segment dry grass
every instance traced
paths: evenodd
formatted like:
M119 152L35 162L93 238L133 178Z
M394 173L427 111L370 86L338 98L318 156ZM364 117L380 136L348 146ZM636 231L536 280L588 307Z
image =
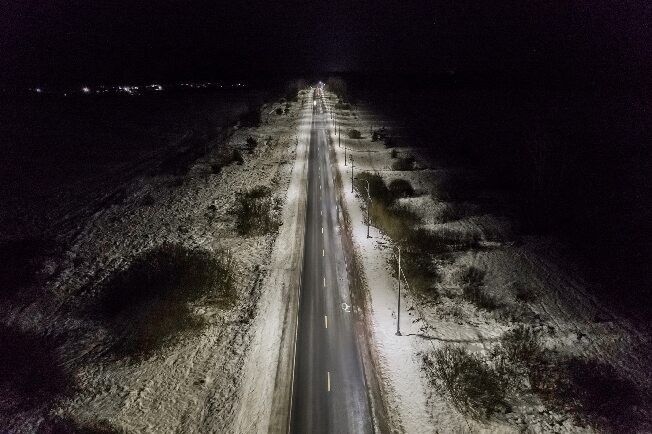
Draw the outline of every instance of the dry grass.
M244 235L262 235L274 232L278 229L279 223L276 211L279 208L277 200L272 197L271 191L268 187L262 186L239 194L237 197L235 208L236 218L236 228L239 234Z
M638 386L623 377L610 365L594 360L579 358L557 359L550 356L530 369L528 375L533 390L550 408L573 415L577 422L589 424L602 432L638 432L642 426L649 425L652 421L640 410L646 407L646 399L640 392Z
M457 271L457 279L463 293L465 299L479 308L490 311L494 310L499 306L496 300L491 295L487 293L484 284L485 271L473 266L466 266Z

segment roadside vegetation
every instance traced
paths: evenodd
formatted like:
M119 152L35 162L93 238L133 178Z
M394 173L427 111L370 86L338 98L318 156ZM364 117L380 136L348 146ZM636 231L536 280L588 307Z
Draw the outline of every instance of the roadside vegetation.
M401 157L397 156L395 160L392 163L392 170L401 171L409 171L414 169L415 163L415 158L412 156Z
M90 308L90 313L101 322L115 340L110 351L117 356L142 357L175 340L180 334L203 326L202 320L192 313L191 305L199 300L221 308L228 308L235 300L235 277L231 259L228 255L198 248L192 249L176 244L165 244L144 252L133 258L127 268L112 275L100 286L98 296Z
M369 211L372 224L401 246L402 252L401 262L402 272L415 293L437 297L435 286L439 280L439 274L436 266L433 261L434 256L472 247L477 245L478 238L462 233L442 230L429 230L422 227L422 221L415 213L400 205L399 199L413 197L417 194L409 181L402 179L394 179L388 186L381 176L367 172L362 172L355 177L354 187L364 201L367 197L367 181L371 200ZM392 272L397 273L397 258L392 258Z
M611 366L592 360L566 356L545 348L540 330L519 323L504 333L487 354L473 353L461 346L447 345L423 356L423 366L432 383L463 413L476 420L505 419L523 396L540 399L549 411L565 414L577 424L589 425L602 432L634 432L641 424L644 416L640 410L648 398L642 396L637 387L624 379ZM441 276L435 259L479 246L479 235L445 228L425 229L419 216L400 204L400 199L414 197L416 193L409 181L398 178L387 184L381 176L363 171L355 179L354 186L364 203L367 197L367 181L369 186L371 223L401 247L401 265L403 278L407 280L413 295L438 303L441 297L438 287ZM497 299L485 285L486 269L469 265L459 268L452 276L461 293L461 298L481 311L494 312L508 322L518 321L517 317L527 304L536 300L536 294L524 284L515 281L512 290L515 302L507 305ZM470 200L477 185L473 179L459 186L445 183L444 198L452 201L444 218L450 221L475 213L477 209ZM394 254L389 264L395 278L397 271L397 258ZM455 317L461 320L465 317L460 310Z
M472 354L460 347L446 346L423 357L424 366L438 389L447 395L458 410L478 420L486 420L498 412L505 412L509 407L505 400L506 386L499 373L487 361L476 355Z
M340 99L335 105L335 109L340 110L352 110L352 107L350 103L344 102L344 101Z
M459 411L477 420L486 420L510 411L512 401L515 406L520 398L529 394L542 400L548 409L567 414L579 425L589 425L602 432L636 432L645 421L641 410L650 399L643 396L638 387L622 377L612 366L590 359L565 356L545 348L540 333L529 327L519 325L505 332L487 355L474 354L459 346L446 345L423 357L423 367L434 386L448 397Z
M248 236L253 235L262 235L271 233L277 230L280 224L279 217L281 206L280 200L272 196L271 188L261 186L244 192L240 192L237 196L235 208L236 220L236 228L239 234Z
M462 413L478 421L500 420L523 429L531 422L555 430L555 426L590 426L598 432L648 432L652 426L648 413L652 405L652 397L620 372L618 362L610 364L601 360L614 360L607 357L586 355L587 335L577 331L577 342L582 341L581 348L569 350L567 330L559 332L557 325L545 324L551 316L538 302L539 293L550 283L527 278L530 269L506 274L501 262L514 252L502 253L518 242L515 236L521 224L511 201L498 186L488 185L473 172L461 168L440 170L436 168L423 176L408 172L420 167L410 153L396 146L395 137L383 127L369 130L374 151L378 151L381 142L389 149L381 151L384 166L389 163L393 171L387 179L377 173L363 172L357 175L354 184L364 209L363 216L401 249L401 280L408 283L411 309L418 306L417 317L413 322L422 321L418 335L434 341L437 349L423 354L423 367L430 381ZM436 323L427 324L434 314L477 331L480 343L441 332ZM410 182L415 178L421 187L423 180L436 179L430 197L408 200L419 195ZM389 258L391 273L397 278L398 261L395 249ZM509 327L498 339L482 336L486 330L503 330ZM459 343L437 345L439 339ZM434 305L434 310L426 310L428 304Z
M353 129L349 129L348 132L348 137L351 139L361 139L362 137L361 133L359 130Z
M477 267L472 266L468 266L458 270L457 277L458 281L465 299L479 308L489 311L495 310L498 306L497 301L484 289L484 283L485 271Z

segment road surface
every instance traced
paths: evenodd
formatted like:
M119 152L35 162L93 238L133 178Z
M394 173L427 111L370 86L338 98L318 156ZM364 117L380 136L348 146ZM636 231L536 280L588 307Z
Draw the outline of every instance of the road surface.
M310 139L304 260L302 275L292 393L291 418L290 431L297 434L312 433L373 433L373 426L362 362L356 340L343 252L339 236L335 189L327 139L330 117L320 97L320 92L319 88L315 92L315 100Z

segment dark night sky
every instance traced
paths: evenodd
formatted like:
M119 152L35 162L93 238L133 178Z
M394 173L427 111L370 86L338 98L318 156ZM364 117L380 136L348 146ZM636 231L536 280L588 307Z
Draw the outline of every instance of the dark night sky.
M577 80L603 78L629 82L644 79L652 63L650 53L652 10L649 2L641 0L623 1L580 0L576 1L398 1L394 2L337 0L325 2L287 1L122 1L3 0L0 4L0 80L8 82L53 83L68 81L87 82L150 79L169 80L218 77L224 75L298 74L316 71L371 71L448 73L530 76L555 74Z

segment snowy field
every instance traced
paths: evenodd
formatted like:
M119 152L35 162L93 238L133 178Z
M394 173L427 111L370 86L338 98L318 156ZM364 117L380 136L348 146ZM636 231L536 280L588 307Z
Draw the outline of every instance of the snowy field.
M254 333L251 326L266 314L259 307L278 234L277 230L244 236L238 231L236 210L239 195L258 187L268 187L277 217L282 215L296 152L300 101L289 104L285 114L278 114L275 109L287 107L283 101L262 106L260 127L232 127L224 143L206 147L210 152L191 163L186 174L157 174L140 176L124 185L124 199L96 210L84 223L70 247L60 256L49 257L38 272L44 286L2 304L2 324L16 336L12 354L3 354L2 361L15 368L2 374L0 406L0 431L16 433L87 432L230 432L238 415L241 380ZM123 330L132 324L112 323L112 328L91 310L106 282L133 266L141 254L164 244L185 252L201 251L228 260L232 290L227 301L215 302L222 295L217 288L183 306L188 316L177 335L169 336L146 353L126 353L120 346ZM19 367L35 359L35 369ZM234 153L241 155L240 164Z
M487 201L494 206L487 207L466 198L458 200L439 188L451 174L467 175L462 168L443 167L419 154L418 149L405 146L387 148L381 140L372 141L371 128L382 126L392 132L392 121L375 115L371 108L361 104L349 110L335 110L341 126L340 148L337 135L332 136L343 186L342 191L351 220L353 241L363 268L368 293L369 321L380 369L376 374L381 378L391 422L395 432L418 433L449 432L648 432L652 431L650 404L652 348L649 329L618 316L594 299L573 266L573 258L563 244L553 239L519 235L517 222L508 215L509 202L498 192L492 192ZM445 346L461 348L483 360L489 360L504 333L521 325L528 327L540 338L545 352L554 356L554 360L571 360L591 371L580 374L588 391L579 390L580 410L549 404L527 384L507 393L505 400L509 408L488 417L473 417L466 411L460 411L426 371L424 359ZM396 242L372 225L369 239L366 224L366 195L351 192L351 164L344 165L345 144L348 159L353 158L355 176L364 171L380 175L387 184L396 179L408 180L415 191L410 197L398 198L396 206L414 213L425 231L462 240L473 240L473 247L455 247L445 254L435 255L430 264L437 272L427 291L416 291L409 286L413 276L405 274L400 315L402 336L396 336L397 308L397 276L389 264L395 264ZM491 307L482 308L464 298L460 272L470 268L479 269L482 276L481 289L491 298ZM409 170L393 170L395 161L408 156L416 158ZM362 139L348 139L348 129L360 130ZM334 94L328 94L332 106L338 100ZM600 404L590 403L590 399L605 402Z

